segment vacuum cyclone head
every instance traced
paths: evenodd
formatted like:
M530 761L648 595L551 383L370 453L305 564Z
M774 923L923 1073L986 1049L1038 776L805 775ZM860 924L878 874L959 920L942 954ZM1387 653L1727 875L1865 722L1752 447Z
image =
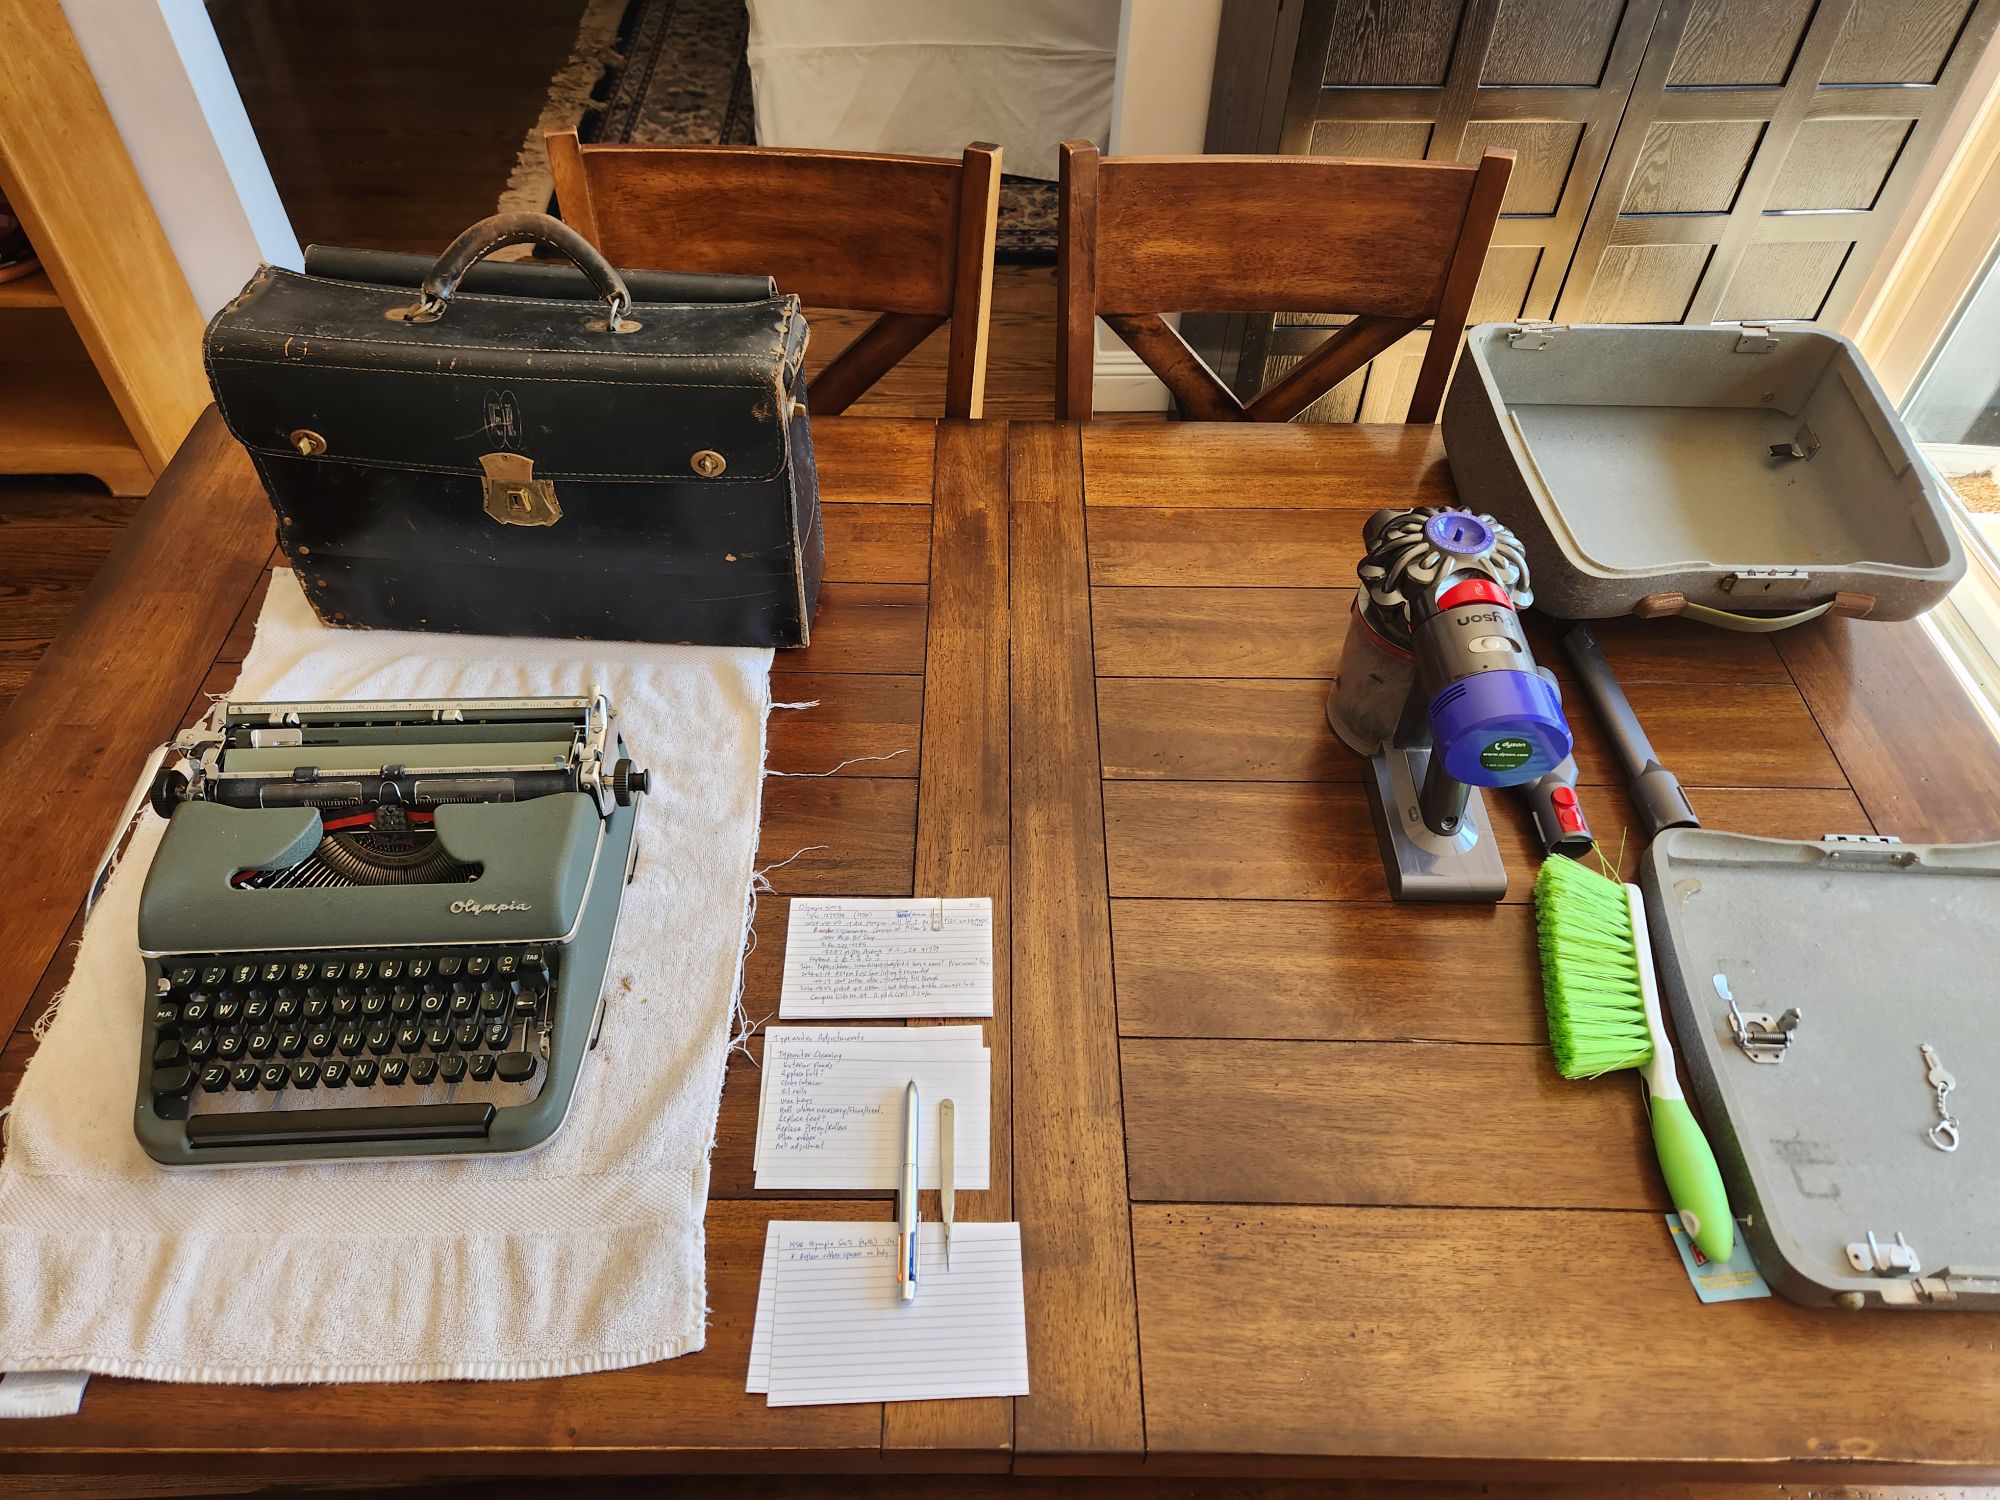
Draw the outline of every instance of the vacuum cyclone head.
M1533 601L1529 570L1522 545L1512 531L1494 518L1457 507L1416 507L1404 511L1377 511L1363 527L1368 551L1356 572L1372 606L1379 610L1409 609L1414 597L1435 589L1441 579L1469 571L1484 573L1505 589L1518 607L1527 608Z

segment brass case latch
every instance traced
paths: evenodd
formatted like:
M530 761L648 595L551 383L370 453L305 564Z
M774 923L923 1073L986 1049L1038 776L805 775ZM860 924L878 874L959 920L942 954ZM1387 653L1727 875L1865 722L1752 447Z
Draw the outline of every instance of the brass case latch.
M552 480L534 478L532 460L525 455L503 451L482 454L480 461L484 474L484 507L487 514L502 524L526 526L549 526L561 519L562 511Z

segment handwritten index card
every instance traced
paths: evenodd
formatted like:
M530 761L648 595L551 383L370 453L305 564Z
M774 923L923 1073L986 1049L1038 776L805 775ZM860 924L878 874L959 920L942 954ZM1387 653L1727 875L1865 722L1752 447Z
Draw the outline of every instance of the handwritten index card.
M762 1167L765 1139L763 1124L770 1108L770 1081L783 1062L770 1056L771 1051L804 1045L839 1048L857 1047L874 1048L918 1047L930 1054L977 1058L987 1056L984 1027L974 1023L913 1028L876 1026L806 1025L771 1027L764 1031L766 1054L760 1075L759 1130L753 1147L753 1167Z
M901 1174L904 1096L907 1083L916 1081L920 1094L919 1182L928 1189L940 1185L937 1103L953 1098L956 1112L956 1187L978 1191L990 1186L990 1053L974 1040L931 1041L927 1029L871 1028L857 1041L794 1039L778 1028L767 1031L755 1163L758 1189L885 1189L897 1187Z
M945 1271L940 1224L921 1225L918 1297L901 1305L895 1294L896 1225L779 1220L769 1225L746 1390L767 1393L771 1406L1027 1394L1028 1386L1020 1231L1018 1223L961 1223L955 1227L951 1271Z
M791 901L780 1008L781 1018L987 1016L993 1013L993 916L990 898L800 898Z

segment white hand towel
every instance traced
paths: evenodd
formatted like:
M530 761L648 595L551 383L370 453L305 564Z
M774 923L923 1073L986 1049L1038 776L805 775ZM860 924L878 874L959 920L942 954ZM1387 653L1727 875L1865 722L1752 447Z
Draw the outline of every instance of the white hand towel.
M610 694L635 761L653 772L641 815L638 863L609 970L601 1045L584 1060L570 1117L546 1147L525 1156L166 1171L145 1157L132 1133L144 973L136 949L137 895L165 824L149 811L86 928L73 978L17 1094L0 1181L0 1370L70 1369L165 1380L228 1382L388 1381L548 1376L638 1365L702 1348L705 1333L704 1210L732 1007L738 986L758 825L770 651L327 630L316 623L289 571L276 573L235 696L270 700Z

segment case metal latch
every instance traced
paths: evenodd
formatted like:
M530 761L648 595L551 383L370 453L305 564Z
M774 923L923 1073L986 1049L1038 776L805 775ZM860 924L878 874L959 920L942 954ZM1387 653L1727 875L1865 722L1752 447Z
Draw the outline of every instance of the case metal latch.
M1543 320L1524 320L1507 332L1507 341L1511 347L1527 351L1536 351L1547 347L1566 326Z
M1731 992L1726 975L1717 972L1711 979L1719 998L1727 1002L1734 1039L1740 1050L1754 1062L1761 1064L1777 1064L1783 1061L1802 1019L1801 1010L1793 1006L1774 1018L1769 1013L1742 1012Z
M484 474L484 509L489 516L502 524L526 526L547 526L555 524L562 516L552 480L534 478L532 459L517 453L498 451L481 455L480 461Z
M1804 569L1772 567L1746 567L1725 575L1721 581L1722 587L1733 594L1744 596L1782 595L1795 596L1806 592L1811 583L1810 575Z
M1764 354L1777 347L1778 340L1766 323L1746 322L1740 325L1741 330L1734 346L1734 352L1743 353Z
M1896 1231L1893 1243L1883 1243L1871 1229L1863 1241L1849 1243L1846 1247L1847 1258L1856 1271L1879 1276L1917 1276L1921 1269L1917 1255L1901 1231Z

